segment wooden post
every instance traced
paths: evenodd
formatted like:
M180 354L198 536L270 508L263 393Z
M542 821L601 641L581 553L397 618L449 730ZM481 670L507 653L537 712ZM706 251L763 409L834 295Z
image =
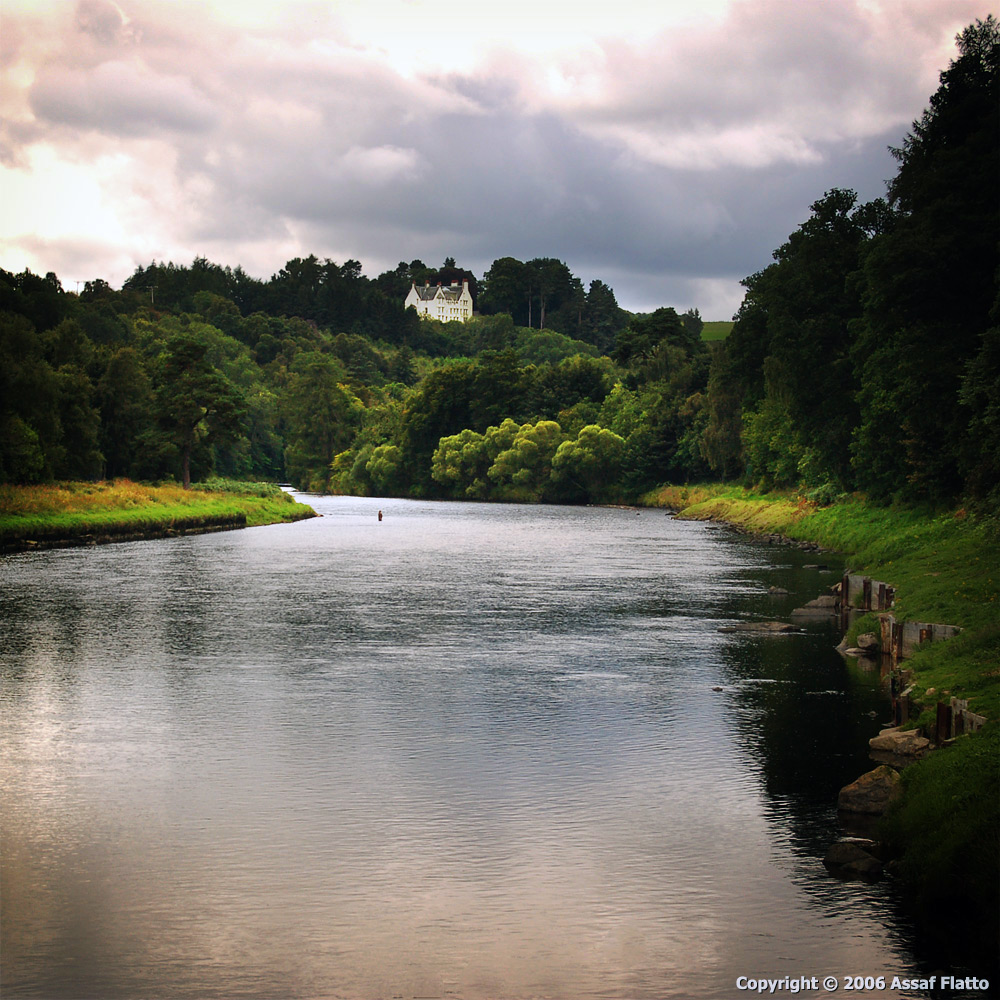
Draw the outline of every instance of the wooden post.
M951 706L939 701L936 708L935 742L941 744L945 741L950 738L951 724Z
M893 619L891 615L879 615L879 635L881 652L884 659L891 659L892 637L892 629Z
M863 577L863 597L862 608L867 611L871 610L872 590L872 580L868 577Z
M952 723L952 736L964 735L965 731L965 722L964 711L967 707L968 701L951 697Z
M877 609L881 611L886 609L886 585L883 583L879 583L877 603Z

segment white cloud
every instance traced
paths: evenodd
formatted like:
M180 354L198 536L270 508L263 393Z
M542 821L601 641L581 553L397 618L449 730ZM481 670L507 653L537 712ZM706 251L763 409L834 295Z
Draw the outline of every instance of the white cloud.
M610 125L594 130L598 135L618 141L639 160L687 171L713 169L728 165L750 168L763 168L775 163L816 164L823 158L818 146L797 133L768 122L756 122L722 129L700 128L663 134L658 134L635 125Z
M9 240L32 235L43 239L97 237L108 244L121 240L125 234L105 196L103 182L107 176L109 164L105 162L83 163L69 161L51 146L34 146L28 155L27 169L0 168L0 189L3 193L4 236Z
M391 145L384 145L374 148L351 147L339 162L339 171L346 179L366 185L382 186L400 179L411 180L417 178L420 172L422 159L416 150L399 148Z

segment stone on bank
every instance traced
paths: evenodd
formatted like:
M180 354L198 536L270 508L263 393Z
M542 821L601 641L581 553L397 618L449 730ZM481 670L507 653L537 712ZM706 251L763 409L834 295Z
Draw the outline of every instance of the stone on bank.
M886 765L882 765L864 774L855 781L841 789L838 798L838 809L842 811L876 815L882 815L888 808L902 793L900 773Z

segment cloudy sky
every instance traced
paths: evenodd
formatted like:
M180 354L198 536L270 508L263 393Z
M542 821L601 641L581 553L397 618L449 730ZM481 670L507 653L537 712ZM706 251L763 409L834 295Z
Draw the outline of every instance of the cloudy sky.
M369 276L416 257L436 266L448 255L480 275L497 256L562 258L582 280L606 280L629 310L697 306L707 319L729 318L741 300L740 278L759 269L829 187L853 187L865 199L880 196L895 167L886 147L899 142L935 90L961 28L989 11L988 0L469 0L329 0L322 2L139 0L2 0L0 7L0 268L57 273L67 289L98 276L117 286L139 265L162 259L187 264L198 254L266 278L293 256L357 258Z

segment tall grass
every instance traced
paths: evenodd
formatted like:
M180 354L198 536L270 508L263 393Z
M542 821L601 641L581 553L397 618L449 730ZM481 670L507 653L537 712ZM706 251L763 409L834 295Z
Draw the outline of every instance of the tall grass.
M230 493L273 498L285 495L277 483L254 481L243 481L219 478L213 478L208 480L194 484L193 488L203 492L218 493Z

